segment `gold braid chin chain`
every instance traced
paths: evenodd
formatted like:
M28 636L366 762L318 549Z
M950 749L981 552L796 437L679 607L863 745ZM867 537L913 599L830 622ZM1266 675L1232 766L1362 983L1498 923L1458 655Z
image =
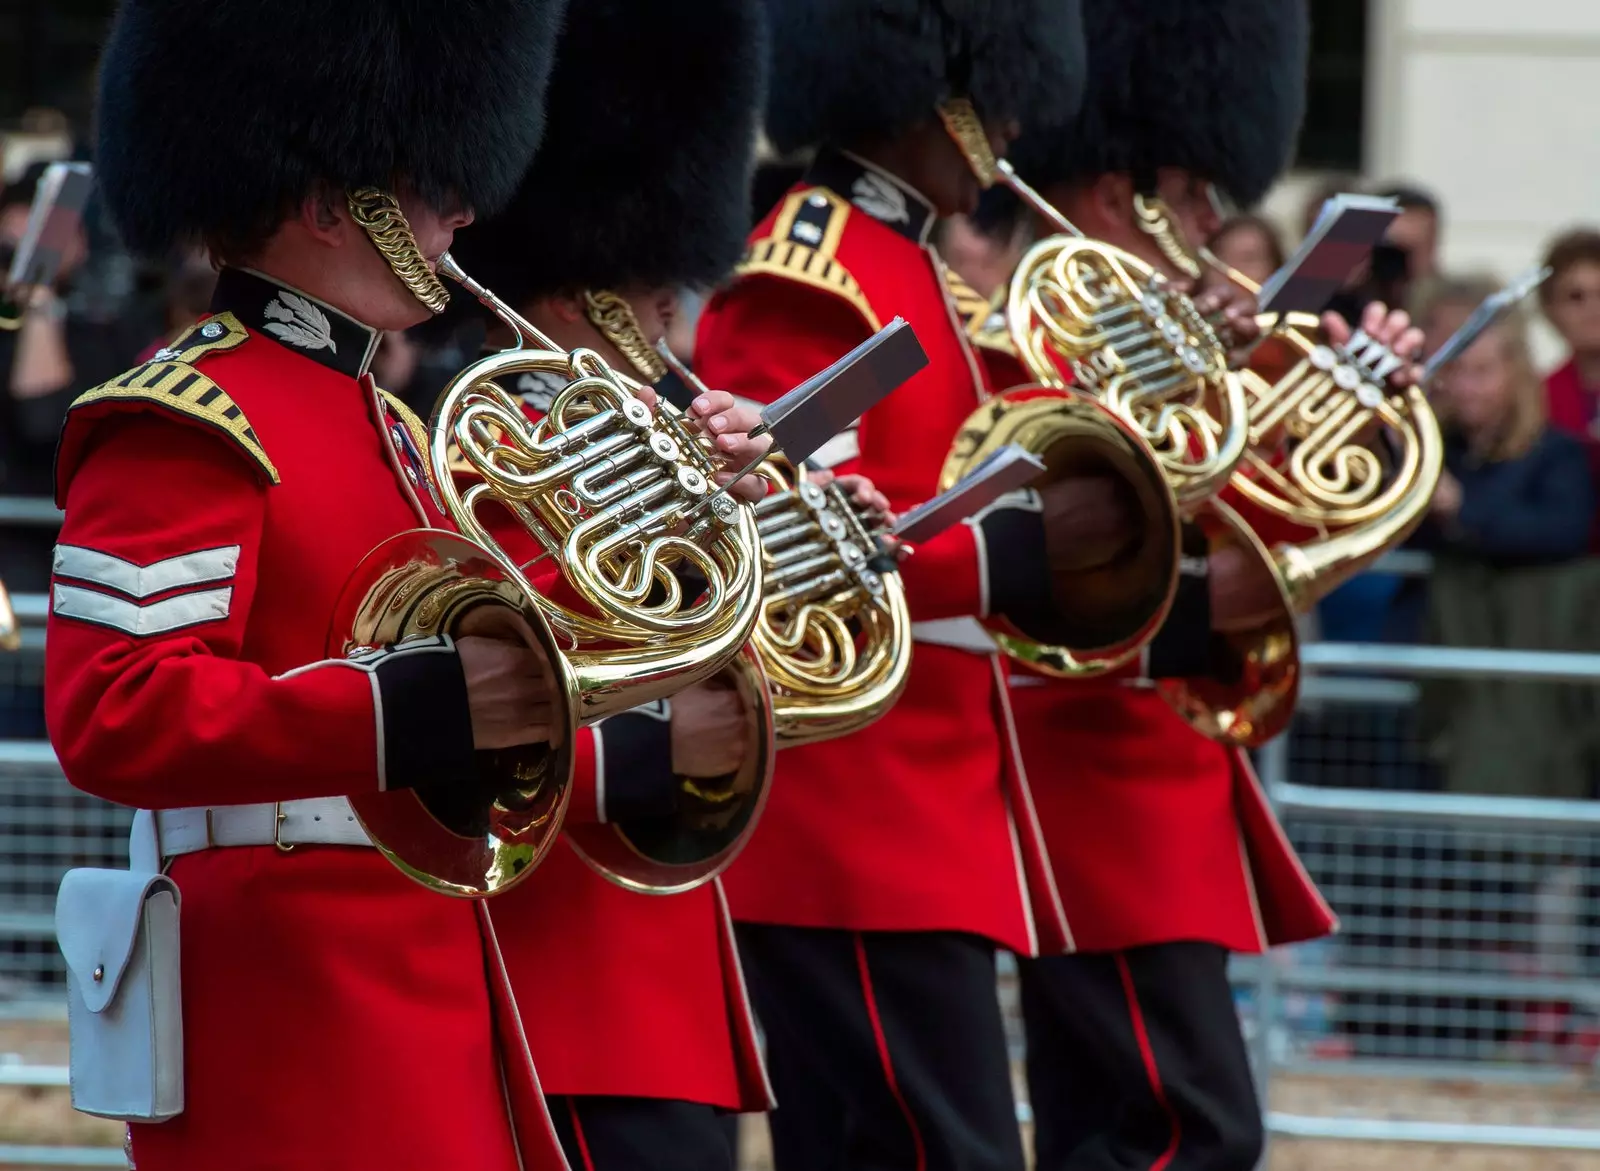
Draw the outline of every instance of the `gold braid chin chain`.
M1180 234L1164 201L1158 197L1135 194L1134 207L1139 228L1155 242L1163 255L1180 273L1196 281L1201 275L1200 263Z
M347 202L352 217L364 230L375 247L413 296L435 314L443 313L450 298L445 286L429 267L419 248L413 231L393 195L368 186L348 193Z
M667 364L646 337L636 316L628 302L610 290L585 291L586 317L602 334L634 367L652 385L668 374Z
M999 176L999 163L983 124L970 100L963 98L952 98L938 106L938 112L947 132L961 150L973 172L986 188L994 184Z

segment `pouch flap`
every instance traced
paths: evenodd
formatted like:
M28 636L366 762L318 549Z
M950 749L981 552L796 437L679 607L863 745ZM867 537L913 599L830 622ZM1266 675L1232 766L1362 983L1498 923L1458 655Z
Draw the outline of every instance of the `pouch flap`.
M81 868L68 871L61 882L56 903L55 923L58 942L66 964L74 975L88 1010L101 1013L113 1000L136 941L144 901L153 893L169 891L176 903L180 900L177 885L165 875L104 868Z

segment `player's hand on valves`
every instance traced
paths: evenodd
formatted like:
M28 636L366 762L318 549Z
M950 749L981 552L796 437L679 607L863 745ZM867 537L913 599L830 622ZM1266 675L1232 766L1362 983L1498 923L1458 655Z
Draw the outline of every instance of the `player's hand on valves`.
M1220 338L1230 351L1230 362L1236 366L1247 360L1249 351L1260 338L1260 325L1257 318L1258 302L1254 294L1230 282L1223 281L1206 288L1193 298L1196 310L1214 324Z
M1416 361L1425 343L1423 331L1413 325L1410 315L1403 310L1389 310L1382 302L1373 302L1363 311L1360 328L1369 338L1386 347L1397 357L1403 360L1403 365L1387 378L1390 386L1401 387L1417 384L1422 377L1422 365ZM1337 314L1329 312L1323 316L1323 326L1329 340L1336 346L1345 347L1354 335L1348 323Z
M565 736L565 727L558 719L556 673L521 616L500 607L485 606L471 612L462 621L456 639L456 648L465 678L475 747L481 749L498 749L537 743L561 744Z
M771 447L771 438L767 435L751 437L749 433L761 423L757 408L737 404L733 396L726 391L705 391L692 402L689 414L690 423L712 438L720 468L715 477L720 487L733 480L734 474L767 454ZM768 484L763 478L751 473L741 478L731 489L734 494L751 502L766 495Z

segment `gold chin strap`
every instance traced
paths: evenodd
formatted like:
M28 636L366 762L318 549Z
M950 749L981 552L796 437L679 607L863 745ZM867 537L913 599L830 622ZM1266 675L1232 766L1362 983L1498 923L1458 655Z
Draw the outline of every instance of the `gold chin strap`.
M586 317L601 333L631 364L644 379L653 385L668 374L667 364L645 336L637 317L627 301L615 293L607 290L585 292Z
M1162 254L1181 274L1192 280L1198 280L1202 274L1200 260L1194 248L1183 236L1165 202L1157 196L1134 195L1134 208L1138 227L1156 243Z
M963 98L951 98L938 107L938 112L947 132L962 152L973 172L986 189L1002 179L1000 163L994 152L987 133L970 100Z
M419 248L413 231L394 196L375 188L368 187L348 192L347 202L352 218L364 229L372 243L413 296L435 314L443 313L449 301L449 292L428 265Z

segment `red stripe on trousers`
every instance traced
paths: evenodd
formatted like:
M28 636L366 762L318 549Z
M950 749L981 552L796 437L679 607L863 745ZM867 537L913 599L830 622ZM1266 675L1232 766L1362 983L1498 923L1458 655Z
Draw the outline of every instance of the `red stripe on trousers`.
M578 1111L575 1098L568 1097L569 1111L579 1152L582 1159L583 1171L596 1171L594 1163L587 1142L583 1126Z
M922 1137L907 1103L899 1089L882 1025L871 980L863 936L858 931L853 936L865 1003L887 1085L902 1113L912 1136L916 1155L915 1171L927 1171L926 1154Z
M1164 1171L1176 1156L1181 1138L1180 1120L1168 1100L1156 1061L1131 971L1124 955L1119 953L1115 957L1129 1009L1132 1025L1153 1095L1169 1120L1170 1138L1165 1151L1151 1165L1148 1171Z

